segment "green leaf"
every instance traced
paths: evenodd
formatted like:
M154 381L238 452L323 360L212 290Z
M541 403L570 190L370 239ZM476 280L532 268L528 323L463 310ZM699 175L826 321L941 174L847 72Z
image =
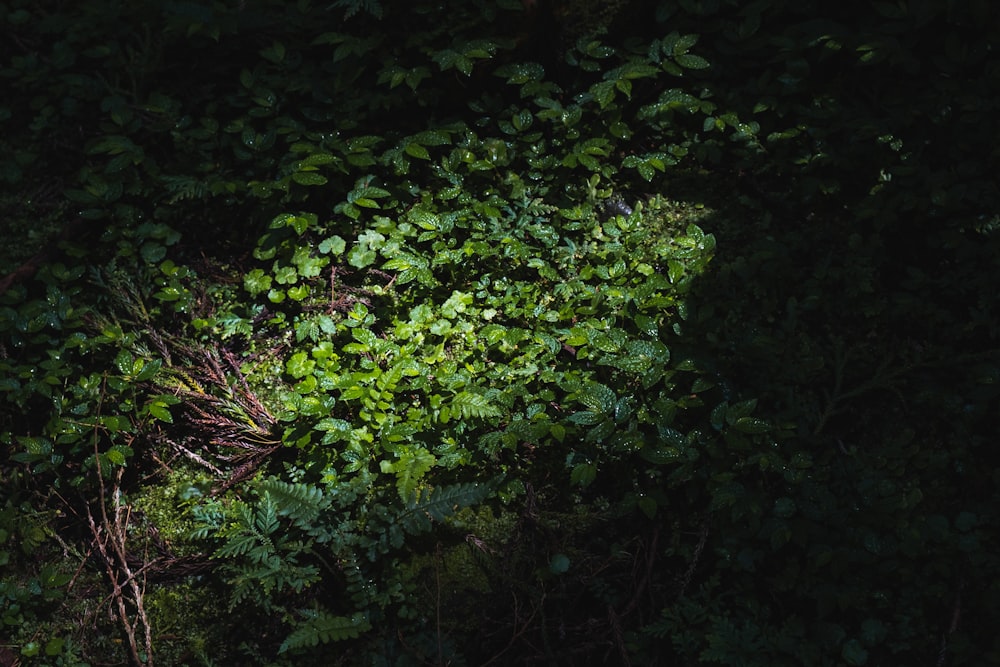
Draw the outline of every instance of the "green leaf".
M292 180L301 185L312 186L324 185L328 182L327 178L315 172L307 171L300 171L292 174Z
M598 383L590 383L583 392L578 395L577 400L592 411L610 416L615 407L617 398L614 392L605 385Z
M133 356L126 350L121 350L116 356L114 362L116 369L123 375L130 375L133 367Z
M293 267L289 266L281 266L275 270L274 275L275 280L278 284L285 285L293 284L297 282L298 276L297 270Z
M491 417L499 416L501 413L500 409L492 405L486 397L472 391L460 391L452 400L450 404L452 413L460 416L464 419L480 419Z
M695 34L687 34L677 38L672 47L672 55L677 56L688 53L688 51L699 41L699 35Z
M749 399L727 407L725 414L725 419L727 423L731 425L736 423L740 419L748 416L756 409L757 403L757 399Z
M173 422L172 414L164 403L154 400L147 405L147 409L150 415L160 421L172 424Z
M298 379L306 376L313 372L317 363L310 358L308 353L300 351L292 355L286 363L286 372L294 378Z
M869 654L859 640L855 639L850 639L843 644L841 655L848 665L855 666L862 666L867 664Z
M700 56L688 54L676 55L675 60L677 64L686 69L696 69L694 70L706 69L710 67L710 63L702 57Z
M562 574L568 571L571 565L571 561L565 554L557 553L551 557L549 564L549 568L552 573L557 575Z
M762 419L751 417L741 417L734 422L733 428L740 432L750 434L760 434L770 432L771 426L769 422Z
M416 158L426 160L430 160L430 155L427 149L420 144L411 142L404 147L404 152L409 155Z
M325 254L341 255L346 250L346 243L344 239L337 235L334 235L321 242L318 247L319 251Z
M397 450L396 454L398 458L395 462L383 461L379 464L382 472L393 472L396 476L397 490L404 501L414 496L417 488L425 474L434 466L437 460L434 455L422 447L418 446L404 446Z
M64 646L64 639L57 637L52 637L47 642L45 646L44 651L47 656L57 656L62 653Z
M162 361L158 359L155 359L148 362L143 362L140 366L141 370L133 376L134 381L139 382L144 382L152 379L161 368L162 366ZM142 360L137 359L136 364ZM133 365L134 370L135 365Z
M643 495L637 499L637 506L647 518L654 519L658 510L658 504L654 498L646 495Z
M348 263L357 268L363 268L374 264L377 259L377 255L375 251L366 249L360 246L354 246L348 254Z
M583 487L590 485L596 478L597 472L597 466L591 463L581 463L575 465L571 473L571 483Z
M442 522L461 509L478 503L485 499L493 490L493 484L465 483L435 488L429 493L415 493L407 502L406 511L398 517L398 523L404 526L407 532L414 534L425 532L432 527L431 520Z
M254 268L244 276L244 288L253 296L270 289L272 284L272 277L259 268Z
M706 391L716 386L716 382L709 378L703 376L695 379L691 388L690 393L695 394Z

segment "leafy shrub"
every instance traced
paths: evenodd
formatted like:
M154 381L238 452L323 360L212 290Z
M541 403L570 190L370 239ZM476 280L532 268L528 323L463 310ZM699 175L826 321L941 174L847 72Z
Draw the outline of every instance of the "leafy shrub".
M13 193L0 200L25 229L33 216L79 215L60 240L5 280L0 317L5 498L0 521L0 554L16 574L1 581L5 623L29 626L14 639L25 660L44 652L67 663L127 647L134 662L210 660L260 664L327 664L335 640L342 664L522 662L860 665L893 662L969 664L998 652L988 628L996 568L993 476L984 462L996 403L995 239L989 161L969 154L989 107L988 41L971 27L990 14L981 3L949 12L917 3L813 20L813 8L762 2L730 13L730 3L538 3L453 3L395 8L372 2L261 2L114 7L96 0L53 11L16 1L0 8L11 33L0 72L21 103L3 101L4 182L42 195L37 208L20 207ZM90 583L103 576L121 637L85 636L66 618L85 615L83 585L56 566L62 548ZM230 626L257 629L235 647L220 640ZM152 628L173 628L187 643L159 638ZM22 546L47 547L35 564Z

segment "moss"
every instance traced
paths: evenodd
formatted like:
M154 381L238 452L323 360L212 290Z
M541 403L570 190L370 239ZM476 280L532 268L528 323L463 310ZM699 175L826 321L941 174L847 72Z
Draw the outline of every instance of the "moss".
M182 468L177 468L168 473L161 484L143 486L132 499L133 508L144 517L146 534L152 537L156 546L174 556L186 556L203 550L201 546L190 542L189 537L195 526L190 516L190 508L198 499L202 497L211 484L210 479L198 471Z
M203 583L199 577L193 577L183 583L156 587L147 594L145 604L154 632L154 654L157 664L208 665L227 656L226 639L220 630L225 627L222 623L226 611L219 601L223 598Z

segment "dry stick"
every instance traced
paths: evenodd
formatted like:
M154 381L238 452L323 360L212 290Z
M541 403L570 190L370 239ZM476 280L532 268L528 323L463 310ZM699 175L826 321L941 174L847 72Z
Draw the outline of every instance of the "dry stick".
M203 466L218 476L224 476L221 470L196 453L186 448L178 442L170 442L171 445L182 454Z
M105 387L102 382L101 399L98 401L93 440L96 469L99 484L98 490L102 523L100 528L96 524L88 504L87 511L89 525L94 536L95 543L104 561L106 570L113 587L112 594L117 604L119 617L127 638L132 658L137 665L153 666L152 655L151 630L143 605L143 594L128 567L124 545L126 538L128 515L123 526L120 485L123 469L118 468L114 485L115 523L111 522L108 516L106 495L104 487L105 483L100 457L99 438L99 425ZM109 555L106 542L110 538L119 563L118 567L126 572L128 585L131 590L139 619L134 623L129 621L122 584L119 580L119 574ZM136 625L143 623L146 646L146 662L142 660L135 635ZM108 532L108 537L101 538L104 527Z
M621 664L625 667L631 667L631 663L625 643L619 617L616 613L613 606L609 604L607 607L609 621L614 637L614 641L622 661Z
M132 624L133 629L141 623L143 629L147 658L146 664L152 666L152 648L151 627L144 608L145 575L143 572L141 588L137 577L132 572L128 565L125 547L127 536L127 528L131 512L131 508L121 504L120 482L124 469L119 467L116 472L116 477L114 490L115 538L113 544L120 563L120 567L126 576L126 581L131 590L138 620Z
M709 519L707 516L701 525L699 541L694 551L691 563L686 571L677 596L677 600L683 598L686 591L687 587L692 579L702 553L706 544L709 533Z
M122 588L119 581L118 576L106 546L106 538L102 536L103 530L96 525L93 516L88 506L87 512L89 526L94 537L94 542L104 562L107 575L113 586L112 596L118 609L118 616L124 629L133 661L137 664L142 664L137 643L135 637L134 627L129 622Z
M621 613L623 617L635 610L639 603L639 599L648 587L656 557L660 528L658 526L654 528L652 542L647 552L646 564L645 571L637 585L633 597Z
M511 594L514 601L514 608L513 613L514 625L512 637L505 648L484 663L482 667L487 667L500 659L500 657L512 648L517 640L529 629L530 625L537 613L537 608L533 609L531 614L518 629L517 625L518 613L518 602L516 594L512 592Z
M960 622L961 610L961 594L964 587L964 579L959 581L952 612L951 621L947 632L942 635L941 645L938 656L936 667L944 667L946 663L946 657L948 637L956 631Z

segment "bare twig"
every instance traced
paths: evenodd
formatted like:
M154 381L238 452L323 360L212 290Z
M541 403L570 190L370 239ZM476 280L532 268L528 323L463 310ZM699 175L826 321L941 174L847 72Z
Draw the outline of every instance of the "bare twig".
M112 586L111 595L117 609L117 615L126 636L133 664L145 667L153 667L151 627L144 606L145 578L138 580L128 564L126 544L131 508L122 502L121 481L124 468L117 468L112 488L111 511L109 516L107 495L105 490L106 482L101 462L99 429L95 427L93 441L96 473L98 478L98 495L100 526L96 522L90 506L86 507L88 523L93 537L93 543L102 558L108 578ZM136 631L142 631L144 651L140 649ZM127 601L135 608L135 619L130 618ZM98 422L103 401L99 401L97 411Z
M519 605L516 595L512 592L514 607L512 617L514 620L514 626L511 638L507 645L498 653L484 663L482 667L487 667L499 661L501 657L514 647L515 643L527 632L538 612L539 607L534 607L531 612L528 618L523 622L519 628L517 624L519 613L518 611ZM544 594L541 602L544 603Z
M617 647L621 660L620 664L624 667L631 667L631 662L629 658L627 646L625 646L624 637L621 626L619 617L615 611L613 605L608 605L608 619L613 633L615 646Z
M950 623L948 629L942 636L936 667L944 667L946 662L948 638L958 629L961 616L961 601L962 591L964 587L964 579L959 581L952 609Z
M709 523L710 519L706 516L702 524L700 531L699 541L695 548L691 561L682 579L677 596L678 600L683 597L692 579L707 541L710 525Z

